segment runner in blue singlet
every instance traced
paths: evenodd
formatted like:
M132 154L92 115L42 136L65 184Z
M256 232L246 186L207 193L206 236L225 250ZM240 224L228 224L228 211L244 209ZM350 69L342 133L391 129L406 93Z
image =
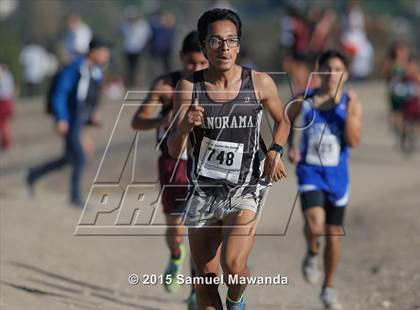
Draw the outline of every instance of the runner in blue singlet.
M290 104L288 111L289 118L293 122L299 115L303 124L299 126L302 130L300 151L294 147L292 133L288 139L289 147L288 156L291 161L297 163L297 170L298 186L302 207L305 217L305 234L308 250L303 262L302 269L305 279L311 283L319 282L322 278L322 273L318 264L318 254L320 250L319 235L326 235L326 241L324 259L324 269L325 274L320 298L326 308L331 309L340 309L333 283L341 252L341 238L344 215L349 199L349 180L348 167L349 147L355 147L360 143L361 135L361 120L362 112L361 105L353 91L344 92L344 83L348 77L348 61L339 51L327 51L321 55L318 61L318 70L321 74L321 83L320 88L308 91Z

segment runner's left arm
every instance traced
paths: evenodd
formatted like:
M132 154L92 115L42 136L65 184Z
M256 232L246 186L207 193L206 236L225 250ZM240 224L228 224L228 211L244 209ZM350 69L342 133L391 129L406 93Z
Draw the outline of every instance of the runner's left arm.
M267 110L275 122L273 136L273 143L283 146L286 144L290 128L290 122L285 119L283 112L283 106L278 94L277 87L271 77L264 73L255 72L254 82L257 90L257 95L265 110ZM279 180L283 177L288 176L284 165L280 157L280 154L273 150L269 150L266 155L263 176L274 182Z
M295 145L295 130L293 125L295 121L298 117L301 111L302 105L304 99L303 95L298 95L293 98L286 104L287 110L285 107L285 112L284 114L287 119L286 121L290 122L290 126L291 126L287 142L288 149L287 152L287 156L290 162L296 163L300 161L300 153L298 149Z
M345 140L348 146L355 147L359 145L361 141L362 125L362 106L354 91L350 89L348 93L349 95L349 101L347 107L347 118L345 124Z

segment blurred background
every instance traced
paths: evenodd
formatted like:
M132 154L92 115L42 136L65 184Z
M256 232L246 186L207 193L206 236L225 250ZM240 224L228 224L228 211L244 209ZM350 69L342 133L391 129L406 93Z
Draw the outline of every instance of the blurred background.
M0 309L184 309L189 287L184 287L178 296L164 294L162 288L154 286L128 286L127 276L134 272L162 273L167 255L164 237L72 236L82 210L68 206L68 170L59 172L38 183L36 197L28 198L25 185L28 168L62 152L62 140L53 129L54 121L46 111L47 97L55 76L64 67L86 53L92 36L98 36L111 43L111 58L104 71L104 81L100 90L100 126L86 127L83 143L87 157L86 172L82 186L84 196L88 195L104 152L108 163L105 168L110 175L121 175L136 135L129 125L137 106L124 108L108 149L108 143L127 90L147 90L156 76L182 68L178 55L183 37L196 27L197 19L209 8L226 7L236 10L244 22L239 63L267 72L288 72L276 80L283 103L304 90L318 55L331 47L346 53L350 60L350 86L357 92L364 108L363 144L351 153L352 198L346 218L346 238L337 283L345 309L420 309L418 289L420 283L419 254L420 244L419 199L420 175L419 130L420 114L418 53L420 49L420 0L383 1L309 0L282 1L276 0L199 1L185 0L166 1L154 0L66 0L0 0ZM287 275L291 282L286 288L255 286L246 291L250 309L319 309L318 289L305 284L300 274L300 263L305 251L299 207L294 205L297 191L293 165L287 163L289 177L276 185L265 211L261 231L281 237L258 237L250 262L251 273L258 275ZM155 132L141 132L136 170L142 180L157 181ZM135 103L141 104L141 95Z
M29 61L26 62L28 46L38 46L39 50L33 51L34 57L44 57L46 61L38 63L39 69L39 84L45 91L45 82L59 66L68 62L75 53L83 53L86 49L91 33L105 37L113 42L113 56L107 75L115 77L123 77L127 84L126 52L139 53L141 57L138 73L140 79L136 87L148 83L148 78L162 72L167 68L174 69L179 67L178 52L183 36L196 26L196 21L203 11L211 7L228 6L237 11L244 20L243 39L241 43L244 58L253 63L262 71L278 71L284 69L283 58L285 51L295 45L297 50L304 50L315 54L329 47L345 47L352 57L364 57L367 65L364 72L353 72L357 76L376 78L381 77L382 65L387 55L390 45L398 39L404 39L414 48L418 48L420 43L416 39L419 26L419 2L414 0L390 1L373 0L365 1L340 1L320 0L307 1L301 0L291 1L262 0L257 2L251 1L161 1L157 0L85 1L81 0L59 1L42 1L2 0L0 4L0 38L2 47L0 51L1 62L7 64L15 79L19 96L25 96L25 73ZM131 44L125 41L128 23L137 23L139 42ZM363 56L355 54L358 46L374 50ZM159 69L154 66L150 59L154 60L160 65ZM298 32L297 42L292 41ZM297 25L292 26L293 19Z

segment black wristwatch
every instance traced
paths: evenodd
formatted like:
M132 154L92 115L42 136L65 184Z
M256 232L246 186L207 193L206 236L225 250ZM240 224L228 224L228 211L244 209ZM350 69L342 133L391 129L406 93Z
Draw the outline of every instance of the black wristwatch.
M278 144L274 143L273 143L269 149L268 151L271 151L272 150L280 154L281 158L282 156L284 151L284 147Z

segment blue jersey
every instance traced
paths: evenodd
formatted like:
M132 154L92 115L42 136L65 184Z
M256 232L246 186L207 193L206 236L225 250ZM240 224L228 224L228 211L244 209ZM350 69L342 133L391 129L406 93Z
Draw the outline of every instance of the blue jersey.
M51 103L50 111L54 114L56 121L68 121L70 131L79 130L91 117L96 108L99 90L103 77L103 73L101 68L97 66L88 67L85 58L78 58L72 63L65 67L56 78L55 84L53 85L49 95Z
M300 192L315 190L321 190L325 192L330 202L337 206L344 206L348 203L349 189L348 161L349 153L347 144L344 137L345 131L345 123L347 116L347 106L349 98L347 93L343 93L338 103L335 107L328 110L321 110L314 107L313 102L314 91L311 91L302 104L301 114L303 122L306 126L302 133L300 149L301 159L297 166L297 174Z

